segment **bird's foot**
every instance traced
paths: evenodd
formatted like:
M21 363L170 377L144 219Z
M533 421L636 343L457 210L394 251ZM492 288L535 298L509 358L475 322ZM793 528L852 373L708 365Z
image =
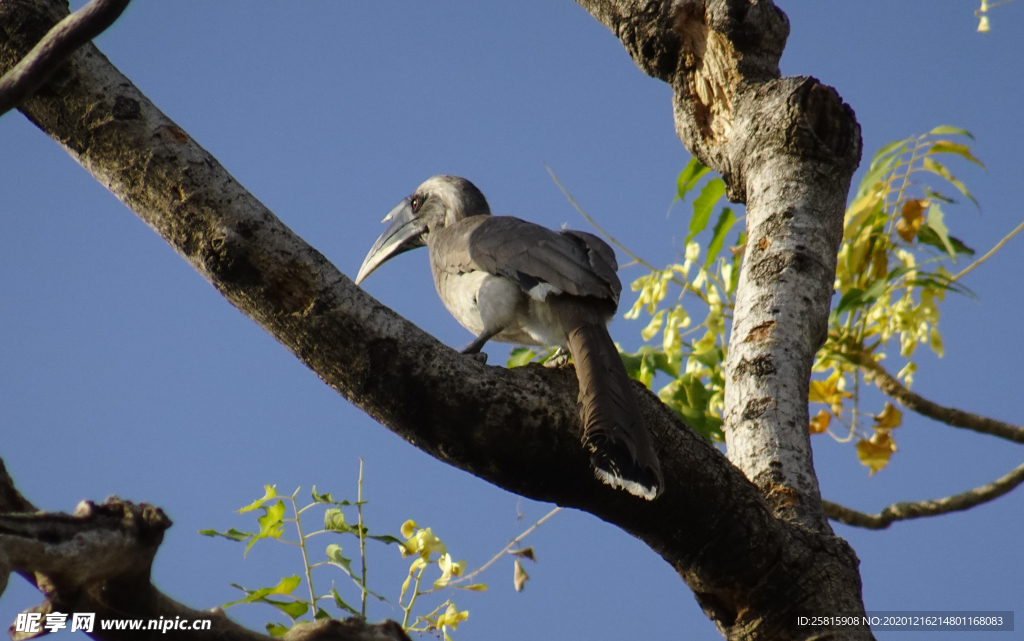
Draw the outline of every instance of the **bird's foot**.
M566 349L562 347L558 347L554 353L547 359L543 362L543 366L549 368L560 368L566 366L568 363L570 355Z
M462 352L467 356L475 360L481 364L486 365L488 359L488 355L484 352L468 353Z

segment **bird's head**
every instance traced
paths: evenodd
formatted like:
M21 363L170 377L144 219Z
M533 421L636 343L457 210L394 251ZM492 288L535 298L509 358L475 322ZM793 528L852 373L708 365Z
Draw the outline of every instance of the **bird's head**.
M374 244L361 265L354 283L359 284L378 267L391 258L412 249L426 245L430 234L467 217L491 214L483 193L471 182L461 177L446 175L439 175L431 178L420 185L413 194L404 199L381 222L391 223Z

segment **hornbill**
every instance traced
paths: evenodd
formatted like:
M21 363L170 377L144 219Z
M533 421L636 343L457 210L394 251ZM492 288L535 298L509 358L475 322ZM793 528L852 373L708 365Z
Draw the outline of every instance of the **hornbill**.
M476 355L489 339L525 345L567 347L576 366L584 447L589 451L596 476L605 483L652 501L664 487L660 467L641 415L631 382L605 325L616 312L621 287L614 252L608 244L590 233L568 230L557 232L511 216L492 216L485 197L477 187L464 178L442 175L429 178L382 220L391 224L370 249L355 280L357 284L393 256L426 244L437 292L449 312L477 337L462 352Z

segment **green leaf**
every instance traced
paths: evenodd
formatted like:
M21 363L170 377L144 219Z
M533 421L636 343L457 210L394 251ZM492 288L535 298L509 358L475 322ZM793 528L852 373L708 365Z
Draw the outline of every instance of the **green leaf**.
M968 198L980 209L980 205L973 195L969 192L964 184L953 176L946 167L929 157L925 157L922 162L923 168L940 176L955 186L964 196Z
M251 538L248 543L245 550L246 555L249 550L257 540L268 538L280 539L283 532L283 524L282 519L286 509L283 501L279 501L269 506L261 506L260 509L264 510L264 515L257 519L260 526L260 532Z
M260 602L266 603L276 608L284 613L294 620L299 618L309 610L308 604L301 601L282 601L265 598L260 600Z
M377 599L382 602L386 602L390 603L390 601L384 596L369 589L365 589L365 592L371 596L375 597ZM354 577L352 581L355 581Z
M263 503L274 498L278 498L276 491L276 485L273 486L269 485L265 485L265 493L263 497L238 510L238 513L243 513L254 510L262 506Z
M518 347L512 349L507 364L507 368L521 367L531 362L536 355L536 353L533 349L526 347Z
M242 541L250 537L255 536L255 534L239 531L231 527L227 532L219 532L215 530L203 530L199 531L199 534L212 537L220 536L235 541Z
M347 524L345 517L341 509L337 508L332 508L325 511L324 518L324 529L331 531L358 533L358 527Z
M948 229L944 223L944 214L937 203L929 206L927 215L926 224L938 237L942 244L940 248L946 252L949 256L955 260L956 253L949 239Z
M705 387L702 381L691 373L686 373L674 380L659 392L659 396L663 396L663 401L666 391L669 398L680 403L685 407L702 414L711 395Z
M876 166L872 166L867 173L862 179L856 195L855 200L859 199L872 189L883 177L891 171L899 160L899 156L894 156L887 157Z
M373 535L367 534L366 537L372 539L382 542L389 545L395 543L401 543L402 541L394 536L388 535Z
M647 327L641 330L641 336L644 341L648 341L661 331L664 321L666 310L662 309L657 312L651 319Z
M659 391L659 397L672 409L676 412L692 427L710 441L724 439L721 430L722 420L706 411L707 401L710 397L710 393L706 389L700 379L690 374L684 374Z
M312 491L312 497L315 503L330 504L340 506L348 506L353 504L348 501L349 500L335 501L330 493L318 494L316 490L316 486L314 484Z
M917 240L924 244L932 246L942 251L946 251L946 247L937 233L928 226L923 226L917 233ZM948 236L948 240L957 254L974 255L976 252L956 237Z
M700 434L710 441L724 441L724 434L722 431L723 420L716 416L705 413L701 426L698 430Z
M692 158L680 174L677 180L677 197L682 201L685 197L687 192L691 190L700 178L710 170L695 158Z
M704 352L693 354L693 357L699 362L707 367L714 367L723 360L723 350L719 347L715 347Z
M855 308L859 306L864 292L861 288L851 287L841 298L833 313L838 316L838 315Z
M700 195L693 201L693 214L689 226L689 232L685 240L684 245L689 243L692 238L706 227L712 210L717 201L725 194L725 185L721 178L716 178L707 182L702 189Z
M907 138L902 140L896 140L885 145L876 152L869 166L870 170L876 167L883 157L890 156L899 148L901 153L906 150L905 146L908 142Z
M300 577L296 576L282 578L276 586L262 588L255 590L249 590L240 585L232 583L231 585L245 592L247 596L242 599L226 604L222 607L227 607L238 604L258 602L270 595L288 595L298 587L301 582Z
M728 207L724 207L721 212L714 227L712 239L708 245L705 263L705 268L709 269L721 250L727 233L735 222L735 217L733 211Z
M338 566L351 576L355 576L354 575L351 565L352 560L342 555L342 547L336 544L329 544L326 549L326 554L331 564Z
M728 285L728 291L731 293L736 291L740 274L740 264L743 257L744 251L740 251L740 253L734 255L732 265L733 268L730 281ZM741 231L738 236L736 246L744 247L748 236L745 231Z
M973 140L974 138L972 134L967 130L950 126L943 125L934 128L929 133L929 135L963 135Z
M968 146L945 140L941 140L934 143L928 153L951 153L956 154L978 165L984 169L985 165L973 155Z
M930 287L958 293L969 297L973 299L977 299L976 294L967 287L947 279L936 278L940 275L931 273L922 278L910 279L904 282L904 286Z
M929 187L925 186L924 191L925 197L930 200L938 200L945 203L949 204L953 204L957 201L937 191L933 190Z
M872 283L868 288L864 290L861 300L863 304L868 304L872 303L884 293L888 287L889 279L887 278L879 278Z
M333 584L332 583L331 594L335 604L338 608L348 612L353 615L359 616L360 612L348 604L343 600Z
M289 631L288 627L282 624L278 623L267 623L265 627L269 635L273 637L278 638L283 637Z
M317 620L332 619L331 615L322 608L317 608L316 615L315 613L314 619Z
M315 484L312 488L312 497L315 503L324 503L333 504L334 501L330 493L319 494L318 495Z
M649 383L643 379L645 370L649 372L662 371L673 377L679 376L679 365L674 363L664 351L650 346L642 346L636 353L630 354L620 350L619 354L629 376L643 383L649 387Z
M902 266L895 268L888 273L885 279L886 282L891 283L914 269L909 267Z

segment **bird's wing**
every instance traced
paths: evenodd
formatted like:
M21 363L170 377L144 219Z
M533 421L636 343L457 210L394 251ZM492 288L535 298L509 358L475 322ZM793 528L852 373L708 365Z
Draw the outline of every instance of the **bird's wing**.
M507 216L488 216L465 219L447 230L443 251L448 257L445 262L459 271L481 270L511 278L532 296L541 298L549 292L593 297L617 302L622 287L616 273L617 265L613 250L602 240L586 232L569 231L557 232L527 221Z

